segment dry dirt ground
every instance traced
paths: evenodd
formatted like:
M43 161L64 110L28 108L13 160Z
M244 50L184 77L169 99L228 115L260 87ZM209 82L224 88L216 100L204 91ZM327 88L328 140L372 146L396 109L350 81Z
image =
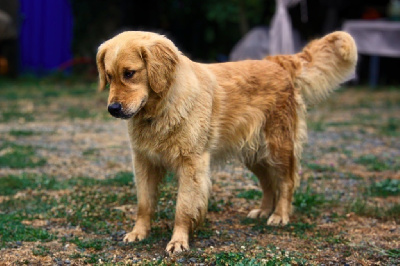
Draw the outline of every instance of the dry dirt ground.
M0 265L18 264L67 265L98 264L149 264L250 265L347 265L400 265L400 88L343 88L322 104L310 108L308 120L309 130L309 141L305 148L302 163L302 181L294 200L295 209L289 225L282 227L267 226L265 219L255 220L246 218L247 213L260 203L261 193L254 176L234 160L223 166L215 166L212 172L213 191L206 223L192 234L190 251L171 258L163 252L172 232L177 182L172 174L168 174L161 189L160 198L151 236L144 241L128 244L122 243L122 237L133 227L136 210L136 193L133 183L129 145L125 122L109 117L105 109L107 93L96 93L95 84L52 80L43 81L22 80L18 81L0 81Z

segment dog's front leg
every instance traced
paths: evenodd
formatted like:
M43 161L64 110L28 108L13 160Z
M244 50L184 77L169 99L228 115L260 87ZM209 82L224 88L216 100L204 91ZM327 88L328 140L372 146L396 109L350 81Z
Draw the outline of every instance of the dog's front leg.
M167 244L166 251L171 255L189 249L189 234L198 224L202 222L206 215L211 184L209 173L209 165L210 157L208 153L206 153L201 156L195 156L188 158L183 158L178 169L179 185L174 229L171 241Z
M165 171L163 167L157 166L150 162L146 157L139 155L135 155L134 160L134 170L136 183L138 203L138 209L136 222L131 232L124 237L124 242L128 242L139 241L147 237L150 232L151 224L151 220L156 208L158 196L158 186L160 182L165 174Z

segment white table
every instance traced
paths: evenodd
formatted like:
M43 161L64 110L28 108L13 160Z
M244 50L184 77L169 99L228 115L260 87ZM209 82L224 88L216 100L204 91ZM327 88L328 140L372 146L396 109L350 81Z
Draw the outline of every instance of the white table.
M359 54L371 55L370 68L370 73L369 82L372 87L376 86L378 82L379 72L379 56L394 57L400 57L400 22L377 20L350 20L343 23L343 30L352 35L356 42Z

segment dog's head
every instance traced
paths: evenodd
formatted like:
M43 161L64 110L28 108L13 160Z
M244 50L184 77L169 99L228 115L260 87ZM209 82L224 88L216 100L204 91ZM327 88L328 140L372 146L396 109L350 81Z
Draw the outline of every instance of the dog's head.
M126 119L132 117L136 114L144 107L151 97L161 97L166 93L173 82L174 74L178 60L179 51L171 41L164 37L154 33L128 31L120 34L105 42L99 47L97 55L97 65L99 73L99 90L103 90L108 84L110 90L108 100L108 110L114 117Z

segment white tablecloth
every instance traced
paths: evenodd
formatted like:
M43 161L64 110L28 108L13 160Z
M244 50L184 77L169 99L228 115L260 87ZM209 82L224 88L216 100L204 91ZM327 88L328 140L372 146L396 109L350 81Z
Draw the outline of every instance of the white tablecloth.
M349 20L344 23L343 30L352 35L356 42L359 53L369 55L393 57L400 57L400 22L396 22L379 20Z

